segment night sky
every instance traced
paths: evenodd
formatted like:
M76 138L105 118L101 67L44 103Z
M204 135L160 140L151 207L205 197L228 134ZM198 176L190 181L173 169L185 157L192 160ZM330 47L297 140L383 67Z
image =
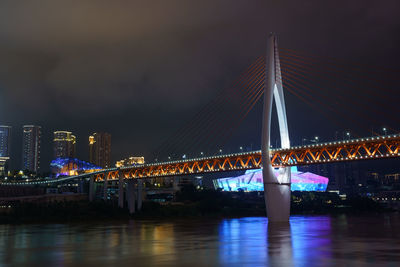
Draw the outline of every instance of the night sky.
M392 76L379 91L391 107L388 117L378 115L367 108L375 103L365 103L365 117L374 116L382 124L373 127L390 126L398 130L399 83L393 78L398 73L400 56L400 2L396 0L372 1L363 0L355 1L283 1L207 1L100 1L4 1L0 2L0 124L13 126L11 168L19 168L21 158L22 124L34 124L42 126L42 170L47 170L52 156L52 131L57 130L71 130L78 138L78 157L84 160L88 158L87 138L94 131L106 131L112 134L112 161L131 155L144 155L157 147L172 134L202 106L212 100L218 90L227 86L249 65L259 56L266 53L266 43L269 32L276 32L279 38L279 46L301 52L387 70ZM290 134L293 141L318 135L328 142L336 131L357 128L349 122L341 128L332 125L319 114L288 94L286 99ZM228 149L232 151L241 144L259 149L261 122L261 105L257 105L235 136ZM353 129L365 136L370 134L360 129ZM383 88L391 88L390 94ZM381 79L387 79L379 73Z

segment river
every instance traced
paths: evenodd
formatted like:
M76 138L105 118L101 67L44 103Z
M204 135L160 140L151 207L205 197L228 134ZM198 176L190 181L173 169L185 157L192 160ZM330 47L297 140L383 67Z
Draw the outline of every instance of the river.
M268 219L261 217L252 217L233 219L179 219L171 221L136 221L109 223L52 224L0 225L0 266L181 266L400 266L400 215L395 213L387 214L351 216L347 215L329 216L292 216L288 225L268 225Z

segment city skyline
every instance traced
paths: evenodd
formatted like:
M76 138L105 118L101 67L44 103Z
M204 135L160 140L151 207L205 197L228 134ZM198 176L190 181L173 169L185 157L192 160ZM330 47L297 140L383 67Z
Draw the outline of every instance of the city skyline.
M52 157L51 143L53 131L63 129L74 132L78 138L77 149L79 158L88 158L87 137L94 131L109 132L113 137L112 162L133 155L144 155L150 160L148 153L156 149L179 129L184 121L188 121L205 105L214 99L222 88L229 88L236 78L260 55L265 55L266 39L270 30L277 33L281 48L291 49L320 58L335 59L346 63L375 68L374 75L385 81L382 86L394 94L386 100L386 107L371 105L364 99L355 99L365 106L362 120L371 119L367 130L351 121L352 103L342 107L349 116L334 115L343 125L336 125L289 93L286 97L288 123L293 126L289 131L293 140L310 139L316 135L327 141L335 139L335 131L342 133L351 129L352 135L371 136L369 129L380 129L386 125L396 130L397 118L388 117L383 119L379 109L388 114L396 114L389 110L395 108L399 93L395 89L395 80L387 76L397 69L399 56L397 33L397 2L389 1L385 6L374 2L362 3L364 12L360 12L360 3L347 3L345 9L335 3L312 1L308 4L291 3L288 11L285 3L275 5L270 15L266 10L271 10L268 3L258 2L252 6L247 3L189 4L172 1L167 10L148 4L139 12L132 3L123 7L115 3L92 5L88 3L58 4L47 1L39 7L32 4L18 6L4 3L0 11L0 17L8 23L0 23L1 57L0 123L17 129L26 124L41 125L43 134L41 159L42 167L47 167ZM208 153L220 150L233 151L241 147L260 147L260 123L261 105L256 105L226 147L213 146ZM14 167L19 169L22 133L14 131L12 142L12 155L16 160ZM87 23L87 17L77 11L91 9L89 19L94 23ZM75 17L74 24L66 23L65 17ZM325 94L333 99L336 91L331 89ZM234 110L239 101L235 101L230 108ZM357 89L348 89L348 93L356 93ZM323 14L323 18L316 18L314 14ZM46 12L57 15L49 18ZM344 101L334 100L333 105ZM199 149L193 153L207 152ZM356 83L355 88L364 88ZM168 158L168 154L158 156ZM383 74L382 69L390 70ZM375 88L378 94L383 91Z

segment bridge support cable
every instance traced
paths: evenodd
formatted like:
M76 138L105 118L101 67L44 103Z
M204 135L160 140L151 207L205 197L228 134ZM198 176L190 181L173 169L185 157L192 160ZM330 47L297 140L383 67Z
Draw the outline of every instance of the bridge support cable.
M324 106L317 106L316 102L307 100L308 99L304 98L302 94L298 92L297 91L296 89L292 88L293 87L285 83L285 90L286 90L293 95L299 99L308 106L312 108L316 111L319 112L326 118L330 121L331 121L337 126L340 128L343 127L343 123L340 122L337 118L332 115L333 114L328 112L322 107Z
M220 98L214 101L211 111L206 114L202 115L203 120L191 120L197 126L190 129L184 133L186 134L181 136L181 137L177 139L181 144L182 140L187 141L187 136L191 136L200 130L204 128L205 125L211 125L210 121L215 123L215 114L219 112L223 108L223 104L228 101L225 100L231 98L238 93L236 88L236 90L230 91L228 95L222 94ZM252 80L258 76L259 68L264 65L259 63L264 61L262 59L258 59L258 65L254 67L250 75L252 75L247 77L242 77L241 85L246 86L250 79ZM158 151L166 150L173 146L177 141L169 144L166 149L165 147Z
M382 87L378 88L374 87L372 83L365 85L360 86L356 83L361 81L359 80L355 80L354 77L349 77L347 73L342 71L336 70L338 75L336 77L332 75L334 72L330 71L318 66L314 68L305 62L303 64L299 63L296 59L283 59L282 62L285 62L285 68L289 69L296 73L304 77L307 75L311 75L313 76L318 75L324 79L328 81L328 85L337 81L338 77L339 79L344 82L343 85L335 87L335 90L339 90L343 91L347 95L351 95L354 97L351 99L358 101L357 103L362 104L371 109L371 105L366 105L372 103L377 104L384 109L392 108L387 105L387 98L380 93L383 89ZM320 88L323 90L332 86L324 86ZM364 101L360 101L364 98ZM366 77L361 77L364 79ZM381 109L377 109L378 111Z
M170 145L176 140L182 139L182 136L188 135L188 131L193 130L193 127L198 125L202 123L207 119L207 115L215 113L214 109L219 107L221 100L223 100L226 95L227 91L231 88L234 88L241 83L244 79L246 80L249 76L253 75L254 71L258 68L263 59L262 57L258 57L256 61L249 66L245 72L241 74L239 78L233 82L233 84L229 89L223 88L214 99L207 104L193 117L185 124L181 128L177 130L177 132L169 137L158 149L153 152L154 155L163 149L167 151Z
M306 95L321 104L321 110L327 108L332 111L333 114L342 115L342 119L345 121L349 121L353 124L357 125L369 131L369 125L365 124L364 120L359 120L365 117L365 114L361 113L357 107L351 103L349 103L350 109L343 105L348 101L340 95L335 95L338 100L330 98L327 96L317 91L313 91L309 88L316 86L307 81L302 79L295 76L289 72L285 72L284 83L292 85L294 89ZM376 123L379 124L374 118L369 118L368 122L372 120ZM321 98L325 99L325 103L321 103ZM352 114L359 115L353 119ZM372 134L376 134L374 131ZM359 124L363 122L364 124Z
M208 132L211 132L209 128L211 128L210 127L215 129L217 126L227 122L224 120L224 116L228 117L230 115L229 114L221 112L217 114L207 123L208 124L202 126L202 129L199 129L199 131L197 133L198 136L203 137L207 135L207 131ZM250 87L246 89L245 93L251 91L252 87ZM230 102L230 96L228 96L227 99L228 101L225 100L225 102ZM254 82L254 78L253 76L253 81L249 81L252 83ZM183 140L187 142L184 144L187 144L188 142L187 140ZM195 142L191 141L189 144L191 143L192 144ZM255 77L259 77L258 73ZM202 134L200 133L205 132L206 134Z
M290 54L282 57L282 61L285 62L285 68L290 69L297 74L301 73L309 76L315 78L315 74L322 78L330 81L327 85L321 86L321 90L332 88L331 83L344 82L339 86L335 87L335 91L343 91L343 96L351 97L351 100L347 99L351 106L358 105L366 107L368 111L373 111L380 114L385 117L389 115L398 112L398 105L389 105L387 95L394 91L388 86L383 88L382 85L388 80L384 79L380 80L376 79L372 79L373 75L367 75L359 73L354 73L349 71L343 67L343 64L338 68L333 67L325 62L317 61L309 58L309 57L294 58ZM391 120L399 121L397 117L393 116L392 115ZM368 69L363 69L362 72L367 72L371 70L369 66ZM397 133L398 131L390 127L386 127ZM383 110L393 111L384 113ZM387 92L386 94L381 92Z
M349 63L348 61L342 61L336 58L329 57L323 56L318 56L314 54L307 54L295 50L284 48L279 49L281 57L286 56L290 56L300 58L305 60L308 62L313 62L319 64L323 67L328 66L334 66L338 70L349 72L366 77L368 81L374 81L380 83L387 81L388 79L392 79L392 81L397 81L398 77L398 69L384 68L375 66L371 69L371 65ZM380 78L383 74L384 78L383 80L377 80L376 78L377 74ZM397 90L388 89L394 92ZM364 74L369 73L368 76Z
M301 70L297 71L297 69L291 68L286 65L283 69L284 77L283 77L286 82L288 81L296 84L296 88L301 88L309 92L313 95L317 94L321 97L327 99L327 105L333 102L335 103L335 110L342 111L346 112L346 109L351 109L351 112L346 114L343 118L348 118L348 115L357 113L360 116L356 118L358 122L361 118L365 118L365 114L360 112L360 109L355 105L361 103L356 100L361 98L357 95L354 95L354 98L350 100L346 98L341 94L334 94L330 97L335 97L340 100L333 101L327 95L323 94L321 90L311 90L312 88L316 88L316 84L313 84L310 79L303 74ZM331 85L325 86L319 86L322 88L330 88L336 91L342 89L343 91L343 87L339 86L334 89ZM379 125L379 122L372 117L368 117L368 122L373 121ZM362 103L370 103L374 101L371 99L368 101L362 101ZM385 115L380 109L376 109L376 112ZM299 83L305 84L301 86ZM345 103L349 103L346 107Z
M262 81L260 77L265 68L260 68L253 78L247 83L244 91L242 94L243 98L238 106L238 108L231 111L229 110L222 110L217 114L215 114L215 120L211 121L197 134L198 138L194 144L192 142L191 149L195 150L206 145L210 147L217 143L221 143L220 137L222 132L228 128L236 120L236 116L240 115L252 99L254 94L257 92L257 89ZM233 104L234 101L231 96L227 96L225 104Z
M212 147L218 144L223 145L227 140L227 135L231 133L233 128L234 128L238 121L242 121L247 115L249 111L254 105L254 104L262 93L263 83L264 78L260 75L257 79L257 81L246 96L243 102L231 113L225 114L222 119L226 120L226 124L219 123L215 126L213 131L209 131L206 133L206 137L215 137L211 139L206 142ZM198 143L196 147L197 148L201 145Z
M253 107L257 104L263 95L264 93L264 89L263 91L264 84L262 84L262 87L258 90L257 91L245 112L244 112L232 126L232 127L225 131L223 137L223 145L226 145L228 141L230 141L231 138L236 129L241 125L248 115L251 110L252 112Z
M353 119L349 116L349 112L342 108L336 107L332 104L332 100L321 94L314 93L308 89L313 85L308 86L301 84L303 82L295 77L291 78L287 77L284 78L284 82L286 86L290 86L293 90L297 91L304 96L306 96L316 103L319 103L320 105L319 111L329 109L332 114L338 115L342 115L342 121L350 121L353 125L357 125L361 128L368 129L368 127L364 124L360 124L360 120ZM327 102L322 102L321 98L325 100ZM343 126L343 123L340 124Z

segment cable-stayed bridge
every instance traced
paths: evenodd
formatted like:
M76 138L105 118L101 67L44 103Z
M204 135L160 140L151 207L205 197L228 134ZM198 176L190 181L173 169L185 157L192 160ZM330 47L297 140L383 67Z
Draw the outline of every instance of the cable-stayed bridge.
M3 185L33 185L57 183L90 177L91 185L96 181L103 181L106 189L108 181L119 180L119 190L123 190L124 181L149 178L252 169L263 168L263 173L266 205L269 218L276 221L288 221L290 206L290 187L291 181L290 166L361 160L365 160L400 157L400 134L380 135L371 130L374 136L300 146L291 146L290 142L284 94L285 89L310 107L320 104L323 108L317 107L318 111L332 122L340 124L337 115L341 113L359 128L365 127L362 120L351 118L353 114L361 114L361 109L353 105L351 113L335 106L341 102L352 101L351 94L354 98L362 99L371 94L375 99L376 105L387 105L380 100L374 89L366 89L369 95L347 90L348 86L356 84L361 80L353 77L344 76L348 84L337 88L349 93L338 93L338 99L332 104L321 101L330 96L320 90L312 91L316 84L305 78L311 73L321 73L322 77L332 78L337 71L334 64L320 65L316 58L307 59L303 56L286 51L282 51L283 56L280 56L275 35L270 35L267 56L258 58L235 83L245 90L222 92L182 128L155 151L155 155L166 154L180 154L179 147L189 147L193 150L199 149L206 145L214 145L219 141L226 141L254 107L261 97L264 97L261 142L261 150L257 151L208 156L178 160L169 160L136 166L106 169L74 176L57 179L14 183L3 183ZM273 100L275 104L279 128L280 148L272 149L270 145L271 135L271 123ZM237 101L236 110L223 110L224 103ZM386 116L388 112L378 109L379 114ZM273 168L279 168L279 175L274 175ZM367 119L378 123L372 116ZM371 74L367 81L373 79ZM193 135L199 137L194 140ZM280 68L283 61L284 67ZM324 89L329 88L330 83Z

